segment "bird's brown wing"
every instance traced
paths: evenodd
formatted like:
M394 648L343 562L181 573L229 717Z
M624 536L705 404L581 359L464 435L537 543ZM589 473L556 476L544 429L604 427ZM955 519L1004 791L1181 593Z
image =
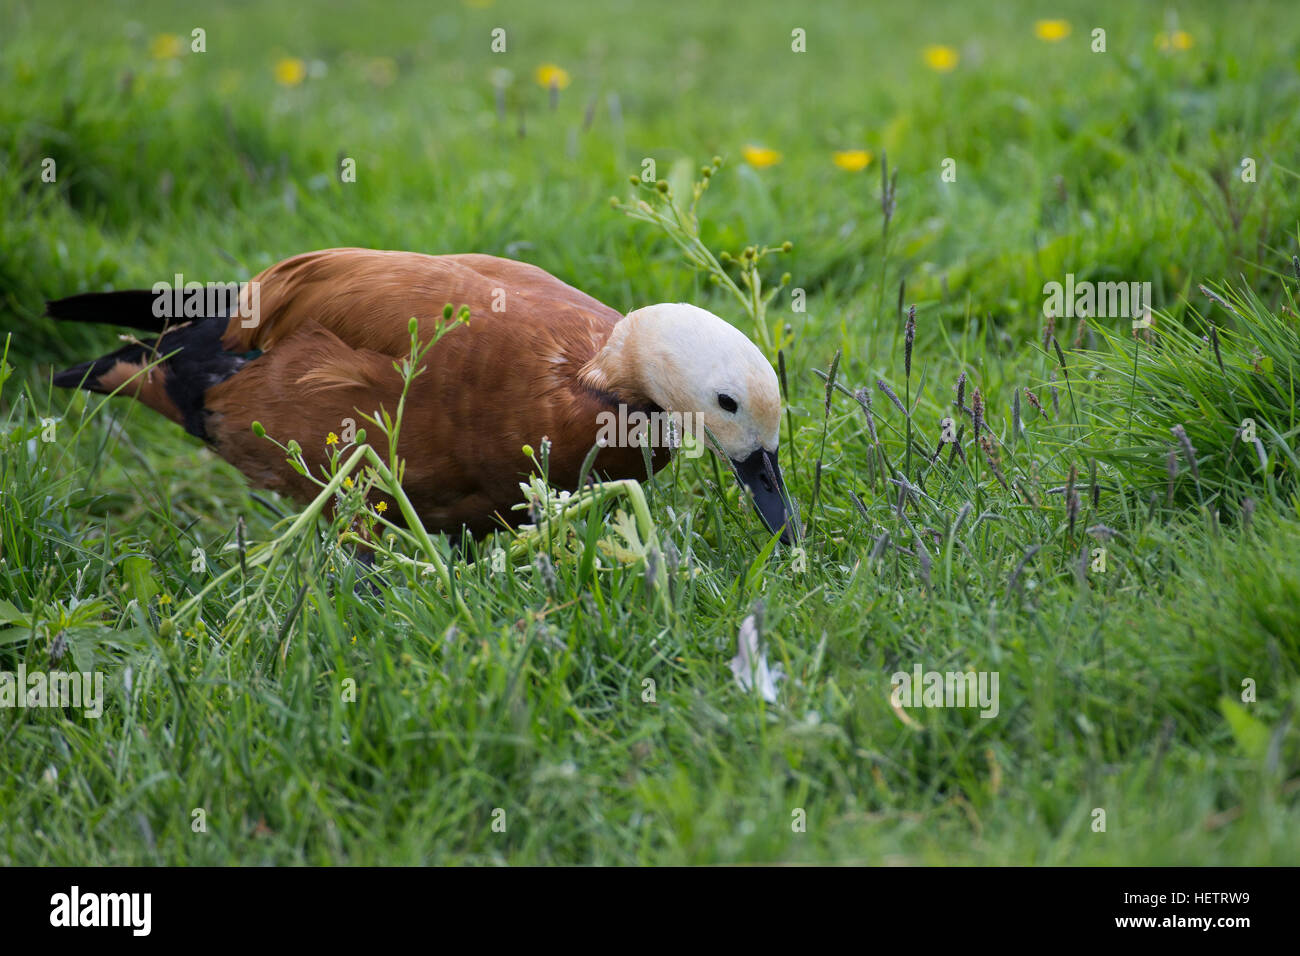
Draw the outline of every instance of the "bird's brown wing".
M392 363L409 352L409 319L417 318L422 342L442 323L445 304L470 306L470 325L453 329L431 349L408 397L399 450L408 465L404 486L429 529L455 531L462 523L478 534L495 526L494 512L511 519L510 506L520 499L518 484L533 467L520 448L552 441L552 476L560 486L573 482L598 430L596 415L615 408L619 398L594 392L578 384L578 370L600 350L621 315L535 266L484 255L435 256L356 249L336 249L296 256L258 275L256 323L250 317L232 316L222 341L226 351L264 353L204 395L216 450L256 482L307 499L317 490L283 461L283 453L249 430L255 420L282 443L296 438L317 475L326 460L328 434L345 435L349 422L368 429L367 439L385 456L383 440L361 415L396 411L402 380ZM633 448L602 451L597 467L614 476L643 474L641 453ZM621 396L635 406L641 397Z

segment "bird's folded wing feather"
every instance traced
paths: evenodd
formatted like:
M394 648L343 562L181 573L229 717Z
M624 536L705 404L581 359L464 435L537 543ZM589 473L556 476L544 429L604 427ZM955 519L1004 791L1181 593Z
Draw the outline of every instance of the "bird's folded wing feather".
M436 256L415 253L343 248L301 254L261 272L244 291L242 316L231 317L222 345L231 352L268 351L310 322L318 323L350 346L399 358L409 352L408 321L414 316L420 323L422 340L443 320L444 305L469 306L472 323L499 325L504 322L519 346L537 344L535 339L554 340L561 350L584 361L600 348L613 325L621 318L619 313L537 267L512 260L477 254Z

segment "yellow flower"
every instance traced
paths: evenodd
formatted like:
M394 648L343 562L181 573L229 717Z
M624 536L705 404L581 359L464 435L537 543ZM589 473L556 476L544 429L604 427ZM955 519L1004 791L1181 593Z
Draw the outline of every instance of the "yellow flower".
M954 48L944 45L929 45L924 48L923 57L926 64L929 68L938 72L950 72L958 66L959 54Z
M860 171L868 166L874 156L869 150L859 149L837 151L833 153L833 160L836 166L847 171Z
M1058 42L1069 36L1071 32L1071 27L1068 21L1057 19L1037 20L1034 25L1034 32L1039 39L1049 42Z
M1194 41L1190 34L1182 30L1176 30L1172 34L1160 33L1156 35L1156 46L1162 51L1176 50L1183 51L1190 49Z
M150 42L150 54L155 59L171 59L179 57L182 52L182 39L176 34L165 33L154 36Z
M569 72L554 64L546 63L541 65L536 69L535 76L537 82L540 86L549 89L553 86L560 90L566 89L571 83Z
M780 163L782 159L782 153L773 149L748 144L741 150L745 160L752 166L760 169L769 167Z
M305 62L299 58L287 57L277 61L274 70L275 80L283 86L295 86L300 84L306 76Z
M353 480L349 477L344 479L343 485L346 489L351 490L354 484Z
M331 446L338 444L339 440L338 436L334 432L330 431L327 435L326 440L326 444Z
M158 605L164 605L169 604L173 601L170 595L165 594L161 594L158 599Z
M385 501L381 501L376 504L375 509L377 513L382 514L387 510L387 505Z

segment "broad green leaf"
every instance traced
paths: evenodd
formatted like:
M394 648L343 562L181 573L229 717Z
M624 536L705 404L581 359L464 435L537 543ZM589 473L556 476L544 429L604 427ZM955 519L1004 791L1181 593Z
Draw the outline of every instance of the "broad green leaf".
M1219 701L1220 707L1238 744L1247 755L1254 759L1263 759L1267 751L1270 735L1267 726L1249 713L1246 708L1228 696L1222 696Z
M124 558L121 567L123 578L131 590L132 596L136 598L142 605L147 603L160 589L153 576L151 562L146 558L134 555Z

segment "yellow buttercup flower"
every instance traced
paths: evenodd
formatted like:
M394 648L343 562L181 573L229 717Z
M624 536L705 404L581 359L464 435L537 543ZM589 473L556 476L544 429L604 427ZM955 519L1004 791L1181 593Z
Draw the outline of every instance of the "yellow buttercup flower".
M381 501L376 504L375 509L377 513L382 514L387 510L387 505L385 501Z
M326 445L337 445L339 441L338 436L332 431L327 434L326 441Z
M923 50L923 59L929 68L938 72L950 72L955 69L959 61L959 54L955 48L944 45L928 45Z
M1034 32L1039 39L1049 42L1058 42L1069 36L1072 29L1068 21L1057 19L1037 20L1034 25Z
M553 86L557 89L561 90L565 89L570 85L571 79L568 72L555 64L546 63L539 66L535 72L535 78L538 84L545 88L549 89Z
M276 82L285 86L296 86L302 83L307 72L303 59L292 57L281 58L275 65L274 72Z
M747 144L742 151L743 158L752 166L761 169L775 165L781 162L783 156L780 152L773 149Z
M172 59L180 56L183 48L181 38L175 34L166 33L154 36L150 42L150 54L155 59Z
M344 479L343 484L344 488L349 490L353 488L354 484L353 480L349 477Z
M1194 42L1193 38L1187 31L1177 30L1170 34L1162 32L1156 35L1156 47L1165 52L1172 50L1183 51L1190 49Z
M866 168L874 157L870 151L862 149L837 151L833 153L833 160L836 166L847 171L860 171Z

